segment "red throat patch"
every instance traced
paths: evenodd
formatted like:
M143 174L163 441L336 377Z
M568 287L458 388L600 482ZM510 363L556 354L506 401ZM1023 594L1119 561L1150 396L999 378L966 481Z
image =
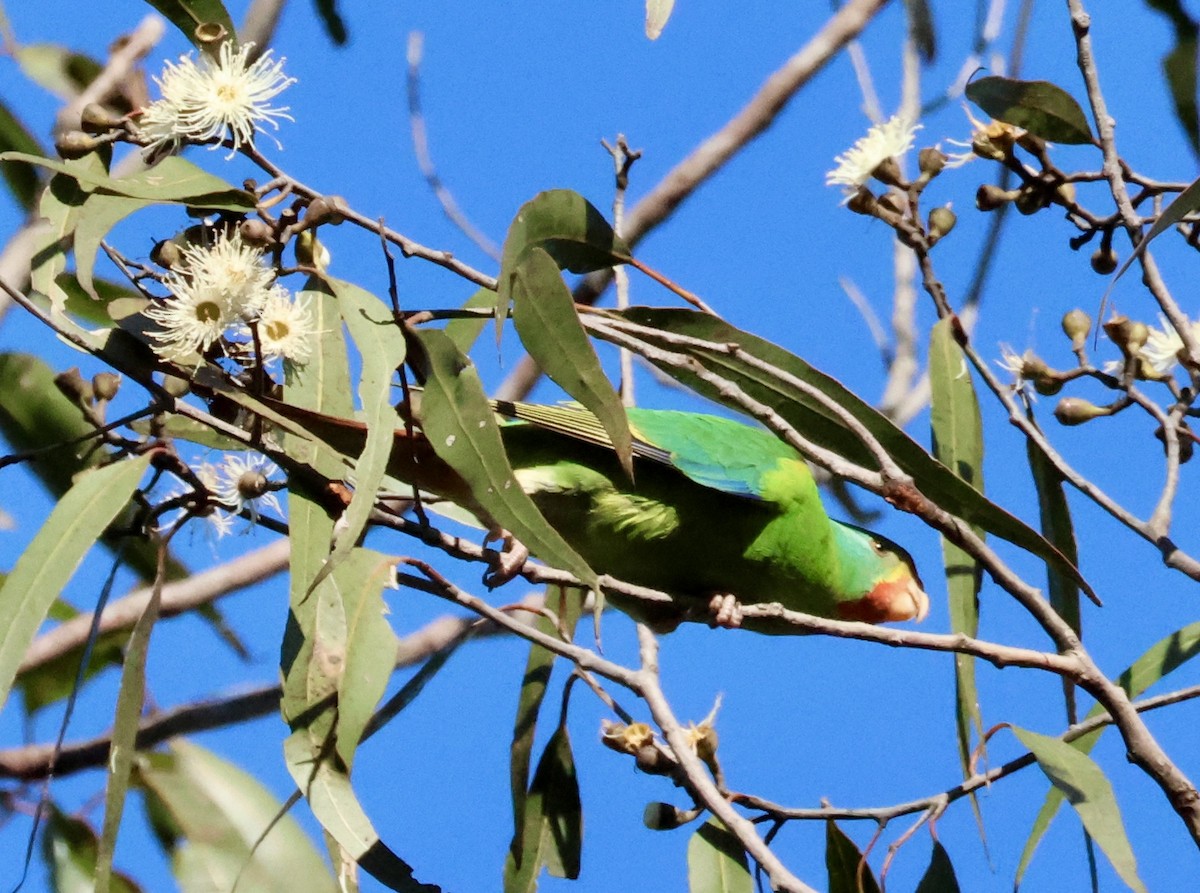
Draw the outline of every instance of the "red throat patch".
M838 614L841 619L874 623L893 622L911 620L922 621L928 613L929 600L927 595L911 576L899 579L881 581L863 598L854 602L846 602L839 605Z

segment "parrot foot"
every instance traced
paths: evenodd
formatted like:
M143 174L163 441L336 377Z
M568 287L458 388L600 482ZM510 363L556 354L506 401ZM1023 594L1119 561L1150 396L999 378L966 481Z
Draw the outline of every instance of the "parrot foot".
M510 581L517 576L530 556L529 550L509 532L501 530L489 532L484 541L485 548L490 541L499 540L503 546L500 551L486 549L489 566L483 577L484 584L490 589L496 588Z
M735 596L728 594L715 594L709 602L710 620L711 625L732 629L740 628L743 618L742 606Z

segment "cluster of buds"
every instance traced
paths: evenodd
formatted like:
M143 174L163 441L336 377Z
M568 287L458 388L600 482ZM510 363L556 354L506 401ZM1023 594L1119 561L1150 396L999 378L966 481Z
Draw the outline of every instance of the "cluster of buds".
M937 147L925 147L918 154L918 176L909 181L905 177L899 160L912 148L918 124L899 114L888 121L874 127L849 150L836 158L838 166L826 175L827 185L842 186L846 194L846 205L852 211L879 219L891 226L904 244L929 248L949 233L955 226L956 216L949 205L933 208L923 225L913 211L917 200L928 184L946 168L951 159ZM877 195L868 184L874 181L887 188Z
M77 367L72 368L57 375L54 380L56 388L73 403L81 408L95 421L102 424L108 403L116 397L121 383L121 377L115 373L107 372L96 373L90 380L85 380Z

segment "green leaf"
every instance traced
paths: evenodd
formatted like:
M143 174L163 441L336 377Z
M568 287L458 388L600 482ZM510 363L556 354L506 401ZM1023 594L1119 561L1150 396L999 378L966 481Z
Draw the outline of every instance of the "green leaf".
M872 433L902 469L912 477L918 489L945 510L1052 563L1076 580L1089 594L1091 590L1073 565L1037 532L989 500L930 455L885 416L836 381L775 344L735 328L710 315L691 310L634 307L624 311L605 311L607 316L648 327L636 336L661 349L689 354L713 372L739 385L750 397L770 405L811 440L864 467L877 467L870 453L834 412L792 385L742 359L742 354L765 361L824 393ZM662 359L646 358L659 369L707 398L737 409L734 402L687 370ZM656 338L650 328L699 340L709 345ZM609 337L601 326L591 329L597 337ZM727 345L738 345L738 353L730 351Z
M39 216L47 222L47 230L36 239L31 265L30 278L32 289L47 296L54 310L61 311L67 298L57 283L57 277L66 270L66 255L86 194L80 187L74 174L86 170L89 174L104 175L103 163L95 154L64 163L73 171L52 177L48 186L42 193L38 208ZM18 153L0 153L0 167L6 167L4 160Z
M386 469L399 419L392 403L392 383L405 357L405 339L389 309L375 296L348 282L327 277L326 283L336 297L338 308L362 361L358 395L364 411L367 428L366 442L354 470L355 492L343 518L344 527L339 534L340 539L332 561L339 561L358 540L365 529Z
M156 581L152 594L130 634L118 694L107 765L104 817L97 853L95 881L96 893L109 893L112 873L112 862L136 753L136 738L144 704L146 664L151 634L159 613L162 579Z
M253 210L256 203L253 194L240 189L179 156L168 156L147 170L126 177L112 178L103 172L62 161L18 152L0 153L0 162L26 162L69 176L85 191L163 203L174 203L214 210L241 211Z
M545 802L541 792L535 795L536 780L528 789L532 750L539 716L555 658L554 653L535 643L531 642L519 697L510 750L510 783L513 805L514 831L505 865L505 890L535 890L544 857L542 848L546 831ZM552 586L546 589L545 605L558 615L567 633L572 636L582 608L581 591ZM537 630L553 636L558 632L544 614L535 621Z
M254 776L203 748L183 739L174 739L168 751L142 755L137 772L137 779L147 796L147 809L168 817L174 833L164 842L171 856L175 875L185 893L231 889L240 876L237 888L272 893L334 893L339 889L326 864L297 821L289 815L280 815L280 803Z
M550 378L598 418L613 442L615 452L627 475L633 477L632 438L621 398L609 381L579 319L570 291L564 282L554 261L544 249L534 245L518 263L512 277L513 322L524 347Z
M529 814L539 816L535 865L544 865L552 876L574 880L579 877L582 842L582 808L577 777L567 729L561 724L549 740L537 767L529 792ZM534 856L527 841L524 853L526 861Z
M333 575L341 592L345 621L344 667L337 680L337 753L348 769L352 766L355 751L395 668L397 639L385 616L387 609L381 593L392 577L393 563L383 554L364 549L355 549Z
M77 280L87 294L98 301L99 297L93 284L93 271L96 255L104 238L117 223L134 212L151 204L148 200L100 193L90 194L79 212L74 237L74 247Z
M58 498L68 491L77 475L108 460L110 453L107 447L96 449L94 439L56 448L51 448L94 433L94 428L85 421L80 408L71 402L54 384L55 372L40 359L32 355L17 353L0 353L0 431L11 446L18 451L42 450L26 463L54 498ZM123 540L124 560L145 582L154 579L157 567L157 548L146 540ZM189 571L172 558L168 565L167 579L183 579ZM100 539L110 549L116 548L117 536L106 529ZM114 526L124 526L129 519L129 513L122 513Z
M413 332L422 354L418 359L426 377L420 410L421 426L434 452L468 483L472 497L493 521L513 534L541 560L569 572L591 589L597 586L597 575L548 523L519 484L508 461L492 411L473 363L456 349L445 333L434 328Z
M196 31L198 26L209 23L222 25L230 40L237 41L237 34L233 23L221 0L148 0L146 1L168 19L184 34L185 38L202 51L209 46L198 38Z
M960 889L954 869L947 852L940 842L935 840L933 845L930 863L916 889L916 893L959 893Z
M997 76L989 76L972 80L965 89L967 98L995 119L1024 129L1050 142L1064 144L1095 144L1087 117L1075 99L1055 84L1045 81L1027 81Z
M71 694L76 684L76 677L84 649L81 647L60 655L30 670L19 674L16 684L21 692L23 705L27 714L32 714L50 704L58 702ZM125 630L98 637L93 644L88 664L82 675L83 680L89 680L107 668L121 665L124 653L123 647L128 635ZM69 607L62 601L55 605Z
M1189 15L1181 0L1147 0L1147 7L1165 14L1174 31L1175 44L1162 60L1162 69L1174 104L1176 115L1195 153L1200 154L1200 113L1197 108L1197 58L1200 23Z
M307 734L301 730L285 739L284 752L288 768L315 816L322 826L360 867L389 888L404 893L441 893L440 888L417 881L412 868L382 842L353 792L348 775L328 757L314 754Z
M933 452L936 459L977 490L983 493L983 433L978 401L964 353L955 339L951 320L943 319L933 326L929 346L929 374L931 390L931 420ZM981 568L969 554L946 538L942 539L952 631L974 637L978 633ZM957 652L954 656L956 692L956 736L963 778L971 777L972 729L980 740L983 736L983 722L975 676L975 657ZM985 833L977 799L972 793L971 801L981 836Z
M560 268L576 273L585 273L625 262L630 256L629 247L612 229L601 213L583 197L573 191L560 189L542 192L522 206L510 227L503 245L501 271L513 271L527 252L538 246L549 254ZM503 275L500 284L500 295L505 299L510 284Z
M52 604L75 572L87 551L128 502L149 464L150 456L145 455L84 473L70 490L64 494L0 587L0 615L6 619L0 630L0 708L6 700L22 658Z
M1150 687L1200 653L1200 621L1184 627L1160 640L1145 652L1118 677L1117 682L1132 699L1138 697ZM1018 864L1015 879L1018 885L1031 862L1035 851L1064 798L1062 791L1052 786L1036 818ZM1094 747L1103 731L1103 727L1073 740L1070 745L1085 755ZM1089 718L1104 713L1101 705L1095 704L1088 714Z
M450 320L444 330L447 335L461 352L468 353L488 322L484 316L477 318L463 318ZM463 305L463 309L478 309L494 310L498 299L498 293L492 289L480 288Z
M1112 787L1102 770L1088 757L1075 747L1056 738L1013 726L1013 732L1023 745L1032 752L1040 767L1052 783L1074 807L1090 836L1100 847L1124 882L1138 893L1145 893L1146 889L1137 872L1136 859L1127 839Z
M109 327L126 316L141 313L149 306L150 301L132 288L104 279L93 279L91 283L96 296L89 295L72 272L62 272L55 279L55 284L66 298L64 308L68 316L78 321L100 327ZM48 300L41 293L30 296L44 307L50 306Z
M660 36L671 14L674 4L674 0L646 0L645 32L648 39L655 40Z
M736 836L715 818L711 818L689 837L687 852L689 893L752 893L754 886L744 848Z
M41 183L37 168L29 163L17 162L0 166L0 172L18 205L27 213L34 209ZM44 155L44 151L36 139L25 127L4 102L0 99L0 153L11 151L37 156Z
M1200 208L1200 178L1192 183L1162 210L1155 222L1145 234L1132 253L1121 265L1116 272L1102 300L1102 307L1116 283L1128 269L1148 248L1150 242L1166 231L1173 227L1188 214Z
M833 820L827 820L826 825L826 864L828 875L828 893L879 893L879 886L869 866L855 843L845 835Z
M43 43L21 45L15 52L16 61L26 76L35 83L64 99L72 99L85 89L103 69L103 65L92 58L59 45Z
M42 837L42 854L49 870L53 890L57 893L95 893L94 874L97 856L97 838L93 829L84 821L64 814L55 806L51 804ZM114 873L109 889L118 893L140 893L141 888L127 875Z

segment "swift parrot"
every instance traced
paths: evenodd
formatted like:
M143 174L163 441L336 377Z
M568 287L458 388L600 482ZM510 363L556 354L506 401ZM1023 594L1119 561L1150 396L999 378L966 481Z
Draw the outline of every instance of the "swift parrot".
M829 518L808 465L792 448L769 431L724 418L691 412L630 408L627 415L633 436L634 474L632 481L620 466L610 440L595 417L579 406L498 402L495 410L508 420L499 429L517 480L554 528L596 572L674 595L682 605L722 605L720 623L736 615L737 603L778 602L790 609L826 617L875 623L925 618L930 603L909 553L885 537ZM461 504L470 502L464 483L426 449L414 450L399 431L388 472L419 488Z

